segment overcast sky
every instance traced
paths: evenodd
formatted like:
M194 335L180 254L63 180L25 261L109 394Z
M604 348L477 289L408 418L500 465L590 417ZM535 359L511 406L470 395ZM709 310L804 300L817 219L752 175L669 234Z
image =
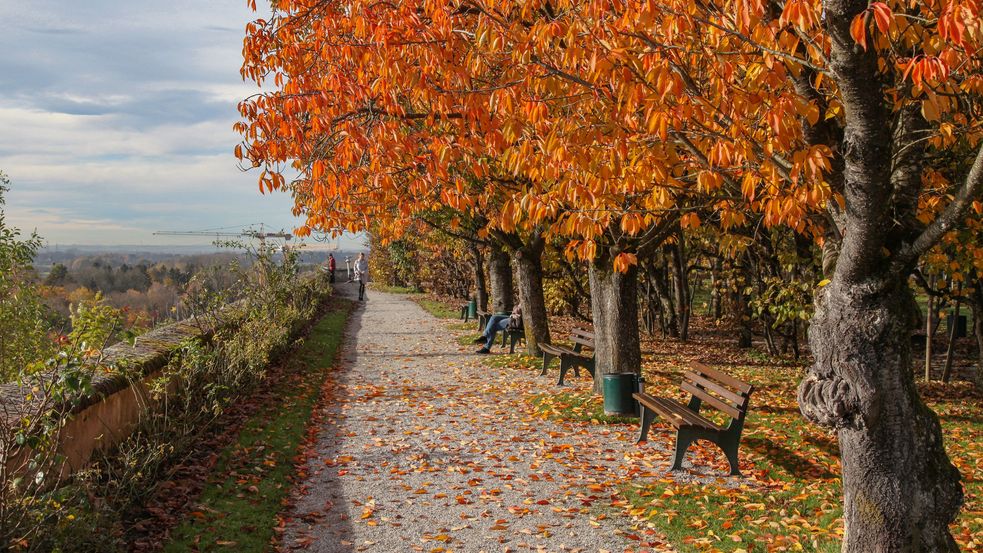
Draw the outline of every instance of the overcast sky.
M236 103L257 89L239 78L244 23L255 18L243 0L33 0L29 2L0 2L0 53L0 167L13 181L6 208L7 221L25 230L36 229L51 244L189 244L209 241L185 237L168 239L152 236L154 230L187 230L266 223L269 227L291 229L299 223L290 214L291 199L287 194L259 195L255 173L241 173L232 152L239 137L231 129L238 116Z

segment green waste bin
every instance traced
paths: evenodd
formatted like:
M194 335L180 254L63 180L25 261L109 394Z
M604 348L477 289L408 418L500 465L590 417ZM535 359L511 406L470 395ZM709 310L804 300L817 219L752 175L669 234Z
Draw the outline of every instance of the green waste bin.
M477 319L477 303L475 299L471 299L468 305L468 309L469 317L473 319Z
M632 395L639 390L641 379L637 373L613 373L603 375L602 385L604 401L604 411L605 415L637 416L638 406Z

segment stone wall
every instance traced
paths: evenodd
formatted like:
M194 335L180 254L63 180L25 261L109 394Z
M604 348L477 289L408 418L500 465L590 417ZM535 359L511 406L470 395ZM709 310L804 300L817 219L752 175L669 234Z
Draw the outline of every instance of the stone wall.
M59 437L59 453L65 457L60 471L63 476L84 467L96 451L108 449L123 441L137 427L153 400L149 391L150 382L158 377L173 355L187 340L202 339L208 336L189 319L156 329L136 338L134 344L121 343L108 347L103 353L103 365L117 368L112 372L99 372L93 376L92 385L93 393L74 403L70 417L61 430ZM11 421L31 411L25 400L31 396L30 384L7 383L0 386L0 416ZM7 457L8 475L24 465L25 452Z

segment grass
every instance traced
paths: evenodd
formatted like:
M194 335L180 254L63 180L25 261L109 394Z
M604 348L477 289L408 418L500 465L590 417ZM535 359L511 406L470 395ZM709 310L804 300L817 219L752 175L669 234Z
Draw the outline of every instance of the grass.
M827 534L824 529L839 522L840 513L839 506L812 498L800 499L797 490L764 493L738 488L727 490L715 485L686 485L662 484L642 489L626 487L624 492L629 501L648 518L656 524L678 551L766 551L783 550L827 552L832 553L840 550L840 537ZM813 528L821 530L814 534Z
M459 319L461 315L461 310L460 305L454 305L450 303L438 300L428 297L420 295L411 298L424 309L437 318L444 319Z
M236 442L223 451L213 471L213 476L198 500L199 506L172 534L172 538L165 548L165 552L208 551L263 551L271 549L277 515L290 488L290 479L295 470L292 460L305 437L306 427L319 396L320 386L333 364L343 337L343 332L351 302L339 301L336 308L323 317L315 326L301 348L290 358L287 377L278 392L282 400L259 411L244 424Z
M689 360L702 360L756 386L740 448L742 471L747 479L739 482L726 477L728 467L723 453L711 444L700 442L689 449L687 459L696 465L708 467L722 478L708 483L682 482L670 477L627 481L621 489L630 513L657 528L679 552L838 551L842 537L842 491L838 445L836 433L805 422L796 404L796 389L803 374L801 366L787 359L734 348L734 341L702 331L687 344L672 340L647 340L643 344L644 358L643 369L647 391L683 400L687 398L678 389L682 372ZM983 404L967 381L933 389L922 388L923 398L941 417L947 454L962 474L966 502L951 530L962 550L983 549L983 458L978 449L983 440ZM637 426L637 419L612 420L603 416L602 399L587 390L534 393L528 397L538 415L595 425L627 422ZM530 370L538 366L538 358L510 359L506 356L493 356L488 362ZM675 432L657 432L649 440L664 440L668 451L652 461L668 463Z
M563 392L557 393L549 392L535 395L530 398L537 414L555 420L571 420L596 424L637 424L637 417L604 415L603 402L597 397L588 392ZM559 363L554 361L554 368ZM585 368L580 371L586 372Z
M418 293L421 291L413 287L405 286L393 286L375 283L371 283L371 288L380 292L396 294L413 294Z
M636 509L646 509L644 515L669 537L679 551L770 551L774 550L839 551L842 530L841 487L838 444L835 433L807 423L798 412L795 390L802 373L797 367L727 366L728 373L753 383L756 387L741 444L742 470L756 484L754 489L729 489L723 485L684 484L673 481L626 489L625 493ZM947 451L963 475L967 503L951 530L964 549L983 532L983 519L980 515L983 460L976 449L983 438L983 410L978 402L952 401L928 401L942 417ZM722 454L710 444L689 451L689 458L696 463L711 464L724 475L726 465ZM678 373L674 372L646 377L650 387L668 393L679 383Z
M474 332L467 334L463 335L456 338L458 345L462 345L466 346L473 345L477 346L475 340L482 335L478 332ZM474 325L470 325L472 330ZM500 343L497 339L496 342Z

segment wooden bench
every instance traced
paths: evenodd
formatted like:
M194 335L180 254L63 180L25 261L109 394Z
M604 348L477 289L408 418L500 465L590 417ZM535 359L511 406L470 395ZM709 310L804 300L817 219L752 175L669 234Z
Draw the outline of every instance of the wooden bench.
M671 471L680 469L687 449L692 442L701 439L713 442L723 450L730 464L731 475L739 476L738 449L753 386L695 361L684 374L680 389L692 395L687 406L672 399L657 397L643 392L632 394L640 406L641 429L638 442L646 441L650 426L657 414L677 429L675 450ZM699 413L701 405L708 405L731 417L729 424L725 427L719 426Z
M466 303L461 306L461 312L460 319L466 322L470 320L470 303Z
M525 342L525 332L523 327L515 330L504 330L501 332L502 336L502 347L505 348L507 341L510 345L510 354L514 354L516 346L519 342Z
M553 359L560 359L560 373L557 385L563 385L566 373L572 368L579 377L579 368L584 367L594 378L595 372L594 351L594 333L585 328L574 328L569 338L574 345L572 349L561 346L557 346L549 344L538 344L543 354L543 363L541 376L546 376L548 368ZM583 351L585 347L593 350L588 353Z
M493 313L486 311L478 309L476 313L477 328L479 332L483 332L489 320Z

